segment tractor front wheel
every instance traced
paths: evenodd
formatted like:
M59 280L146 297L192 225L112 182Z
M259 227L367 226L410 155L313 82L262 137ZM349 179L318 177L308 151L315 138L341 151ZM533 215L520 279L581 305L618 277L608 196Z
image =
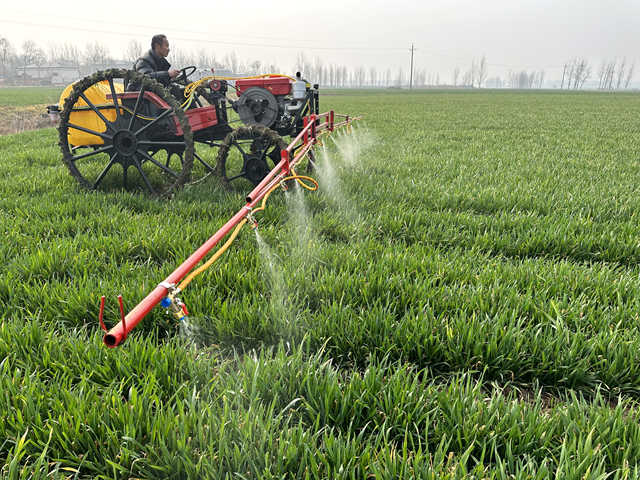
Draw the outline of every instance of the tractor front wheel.
M247 182L255 188L281 160L281 150L287 149L287 143L274 131L264 126L256 125L247 125L239 128L228 134L220 146L217 158L216 170L223 186L230 191L234 190L232 182L239 188L243 183L248 187Z

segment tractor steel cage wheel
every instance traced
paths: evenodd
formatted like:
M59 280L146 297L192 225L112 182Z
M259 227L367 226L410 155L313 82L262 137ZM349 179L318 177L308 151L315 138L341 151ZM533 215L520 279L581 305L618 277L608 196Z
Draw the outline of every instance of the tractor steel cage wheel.
M227 135L219 147L216 166L216 170L222 184L226 189L233 191L232 181L244 179L257 186L265 177L281 160L281 150L287 149L287 143L275 132L267 127L258 125L249 125L238 128ZM271 161L271 166L267 160Z
M188 181L194 158L193 135L187 118L179 103L161 84L145 75L122 69L112 69L98 72L77 82L64 103L59 122L59 145L62 151L63 159L71 174L81 185L91 190L115 188L145 188L153 195L167 196ZM86 114L95 115L104 125L105 131L100 131L72 123L69 118L80 98L87 104L82 108ZM124 103L117 100L115 82L121 78L125 83L140 82L141 89L131 108L127 108ZM168 123L172 115L176 117L184 134L180 136L173 135L169 138L154 138L151 132ZM150 117L143 114L147 109L149 101L143 98L145 91L154 93L172 108L158 111L157 116ZM112 98L98 104L90 100L85 92L95 85L107 81L102 88L107 88ZM93 145L71 145L69 138L72 131L98 137L102 143ZM134 168L139 175L128 175L129 166ZM113 169L116 164L122 167Z

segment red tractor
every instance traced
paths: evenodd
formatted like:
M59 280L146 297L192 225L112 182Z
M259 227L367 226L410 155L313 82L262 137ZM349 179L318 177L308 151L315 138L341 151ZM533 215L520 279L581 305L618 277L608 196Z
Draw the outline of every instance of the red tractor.
M60 104L48 107L50 114L59 117L59 142L65 163L74 177L88 189L147 189L153 195L168 195L178 187L216 173L225 187L231 189L231 182L258 185L281 159L281 152L289 144L282 137L296 138L311 114L318 114L318 85L311 86L297 74L296 78L280 75L270 75L234 80L208 77L192 83L186 81L196 68L187 66L175 80L185 86L186 101L181 104L160 84L146 76L132 71L115 69L98 72L69 86L62 95ZM141 85L139 91L127 92L125 87L132 82ZM215 160L211 152L211 146L218 148Z

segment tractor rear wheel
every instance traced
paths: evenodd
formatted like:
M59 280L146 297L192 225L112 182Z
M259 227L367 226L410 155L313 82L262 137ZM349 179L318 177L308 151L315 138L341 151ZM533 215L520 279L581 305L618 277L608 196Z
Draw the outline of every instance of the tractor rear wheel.
M248 187L247 182L255 188L281 160L281 150L287 148L287 143L274 131L264 126L256 125L249 125L240 127L228 134L220 146L217 158L216 170L223 186L230 191L234 190L231 181L238 187L243 184Z
M151 195L167 196L188 181L194 158L193 137L188 120L179 103L155 80L129 70L112 69L98 72L77 82L65 101L59 123L59 145L62 151L63 159L71 174L81 185L91 190L136 189L149 191ZM139 81L141 88L134 106L127 107L115 97L120 87L116 88L122 79L125 84ZM154 115L145 114L148 101L143 95L147 91L155 94L167 103L171 108L160 110ZM173 116L176 118L183 132L180 136L175 134L157 135ZM104 100L97 101L94 95L95 89L102 90ZM129 168L133 167L134 174L130 175Z

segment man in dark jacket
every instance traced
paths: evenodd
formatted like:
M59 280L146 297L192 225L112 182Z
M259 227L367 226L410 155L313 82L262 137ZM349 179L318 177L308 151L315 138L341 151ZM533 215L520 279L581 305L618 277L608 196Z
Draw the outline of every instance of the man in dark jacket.
M132 70L145 74L154 79L166 87L170 89L172 95L182 102L183 97L182 90L176 85L170 82L180 74L180 70L170 70L171 65L166 59L170 51L169 43L167 38L164 34L154 35L151 42L152 48L139 57L134 63ZM127 91L136 91L140 90L140 82L128 84Z

